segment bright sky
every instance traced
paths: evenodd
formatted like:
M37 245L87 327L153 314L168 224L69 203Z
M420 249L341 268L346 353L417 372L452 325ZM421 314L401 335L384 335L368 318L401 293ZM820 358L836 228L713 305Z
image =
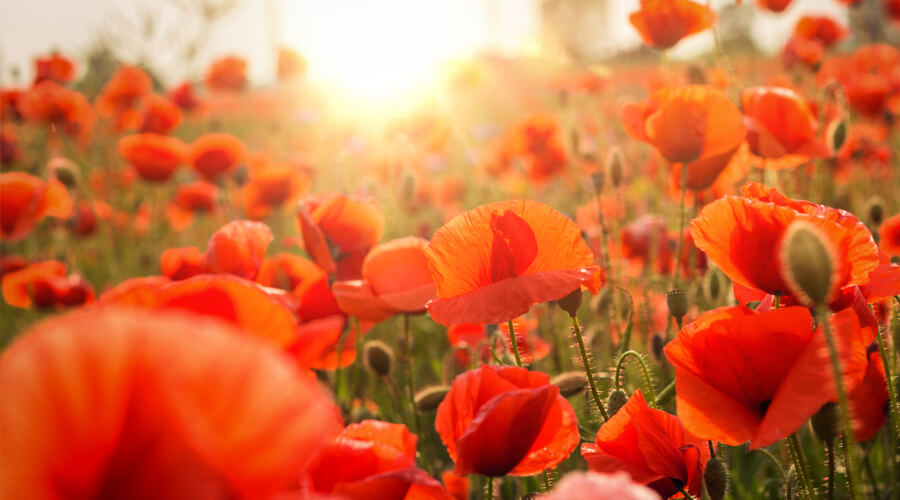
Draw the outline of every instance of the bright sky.
M84 54L99 30L114 30L138 42L140 29L129 29L124 18L138 26L143 13L152 12L159 20L160 30L148 41L126 44L132 57L149 59L155 67L165 69L168 81L198 75L212 57L227 53L242 55L250 61L251 78L260 82L272 78L274 64L272 47L280 43L294 47L309 58L312 74L321 80L353 85L357 79L368 79L366 86L372 88L395 84L396 78L413 82L434 66L434 59L457 58L484 47L513 53L534 42L539 28L539 0L246 0L211 30L206 45L193 67L187 67L170 47L198 28L187 24L169 0L0 0L0 59L3 81L7 81L9 67L21 67L24 79L31 79L31 58L57 48L76 57ZM760 14L754 22L754 36L766 49L777 50L784 42L797 18L807 12L826 13L843 19L846 11L833 0L799 0L783 15ZM596 32L613 46L626 46L640 42L626 16L636 8L639 0L610 0L610 20ZM711 37L704 34L682 42L677 49L685 55L707 47ZM713 5L729 3L734 0L718 0Z

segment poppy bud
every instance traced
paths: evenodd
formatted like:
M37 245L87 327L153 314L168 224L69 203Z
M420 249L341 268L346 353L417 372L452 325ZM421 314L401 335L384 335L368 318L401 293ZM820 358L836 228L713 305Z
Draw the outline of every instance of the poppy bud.
M714 304L719 303L725 288L724 277L720 271L711 268L705 276L702 285L702 289L705 299L709 302Z
M847 137L847 126L846 121L842 118L833 120L829 123L826 129L826 137L827 145L832 154L836 154L842 148L846 141Z
M446 395L449 391L450 387L442 385L437 386L428 387L417 392L414 397L415 406L419 412L428 412L435 411L443 400Z
M77 184L77 166L71 161L64 158L59 157L51 159L48 163L48 167L56 179L68 188L74 188Z
M582 292L580 287L574 290L566 296L556 301L557 305L571 316L575 317L582 301Z
M591 173L590 175L593 186L596 192L598 193L602 192L604 186L605 180L605 173L602 169L598 169Z
M623 407L628 401L628 397L624 391L620 389L616 389L610 393L608 398L607 405L607 410L610 417L611 417L617 413L619 409Z
M668 309L671 316L674 317L678 325L679 329L682 327L682 321L687 311L688 305L688 300L684 290L678 289L673 289L668 292L666 298Z
M811 417L811 422L814 433L820 440L826 443L832 443L838 434L839 416L837 407L834 403L828 402L821 407L818 412Z
M717 457L712 457L706 464L704 474L704 480L710 500L722 500L725 496L727 490L729 478L729 474L727 466L721 458Z
M879 196L873 196L868 200L866 212L869 220L874 226L880 226L883 220L884 214L884 200Z
M836 270L834 252L819 228L805 221L797 220L789 226L781 243L780 258L782 273L791 292L799 298L807 307L827 303L833 295L836 283L834 276Z
M665 341L661 334L655 332L651 338L651 351L654 356L656 360L663 360L663 350L665 345Z
M393 351L388 345L380 341L374 340L368 342L364 345L363 352L365 366L374 373L380 376L387 376L391 374L394 361L394 355Z
M606 168L609 172L611 181L614 187L619 187L623 181L624 173L624 159L621 150L617 147L613 147L607 156L606 163Z
M246 165L239 165L234 171L232 175L233 180L237 186L242 186L248 182L249 178L249 170Z
M587 385L587 377L583 371L570 371L558 375L551 379L551 384L558 386L560 390L560 394L566 398L574 396L584 391Z

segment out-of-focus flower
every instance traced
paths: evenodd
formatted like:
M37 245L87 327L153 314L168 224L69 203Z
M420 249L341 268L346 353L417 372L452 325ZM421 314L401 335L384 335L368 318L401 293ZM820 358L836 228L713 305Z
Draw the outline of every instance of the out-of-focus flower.
M641 0L641 9L631 14L629 20L634 27L638 31L646 45L653 48L663 50L673 47L682 39L689 36L703 31L716 22L717 17L715 12L703 4L689 0Z
M239 220L227 223L215 232L210 239L207 247L206 256L209 271L215 273L226 273L252 280L256 278L267 248L273 238L272 233L268 226L260 222Z
M818 129L818 123L816 118L805 99L794 91L781 87L755 87L746 89L741 93L741 99L745 125L747 130L747 141L753 154L763 158L763 165L767 168L793 167L814 157L830 156L828 149L816 136Z
M26 237L40 220L48 216L64 219L71 215L73 203L64 185L55 179L44 181L34 176L19 172L0 173L0 240L17 241Z
M250 218L258 219L267 216L276 208L293 205L309 187L309 179L305 171L293 165L287 164L267 164L251 169L249 181L242 188L242 196L245 210Z
M160 270L163 275L174 281L183 280L207 272L206 254L196 247L167 248L160 256Z
M219 194L219 189L214 185L204 181L195 181L195 182L179 185L172 201L167 207L166 214L170 224L174 230L179 231L183 230L191 224L196 214L210 214L216 211Z
M286 80L296 77L301 77L305 75L307 67L307 62L298 52L286 47L280 47L278 50L277 65L277 74L279 79Z
M541 497L544 500L655 500L660 497L655 491L631 480L627 474L623 472L612 474L589 472L573 472L565 475L550 493Z
M44 57L38 57L35 61L35 71L34 84L49 80L59 84L64 85L70 82L75 78L76 68L73 61L60 53L56 52Z
M152 133L142 133L121 138L118 143L119 152L135 169L140 177L147 182L161 183L169 180L184 161L187 149L183 142L173 137Z
M82 277L76 274L66 276L66 266L59 261L44 261L32 264L20 270L5 274L2 279L2 292L4 300L11 306L19 308L29 308L33 307L44 308L77 306L93 301L94 295L92 286Z
M140 132L148 132L162 134L166 134L178 127L182 119L182 115L179 107L168 98L155 94L150 94L143 99L143 120L140 128Z
M245 148L243 142L232 135L223 133L207 133L194 141L189 147L187 158L188 162L199 175L208 181L215 181L221 176L231 172L243 161L245 154Z
M205 82L208 87L215 90L224 91L237 91L241 90L246 86L247 80L246 75L247 67L247 63L243 58L236 56L227 56L216 60L211 63L207 71L205 78Z
M890 97L897 92L896 77L896 69L900 63L900 52L897 48L887 44L870 44L861 47L849 56L838 56L826 59L817 76L819 85L823 86L834 80L840 83L852 108L867 117L872 118L880 117L888 105Z
M152 82L149 76L140 68L136 66L124 65L118 70L106 84L95 100L95 106L99 114L113 119L117 130L135 129L140 123L140 113L137 108L141 100L152 91Z
M777 13L783 12L792 2L792 0L757 0L757 4L760 9L766 10Z
M95 117L88 101L81 93L64 87L52 81L47 80L37 84L20 96L17 102L18 109L26 120L52 127L57 127L71 136L83 141L87 139L93 127Z
M189 82L184 82L170 89L168 95L169 99L181 109L187 112L195 110L199 106L199 101L195 94L193 84Z
M891 256L900 256L900 213L885 219L882 223L879 229L879 245L882 251Z

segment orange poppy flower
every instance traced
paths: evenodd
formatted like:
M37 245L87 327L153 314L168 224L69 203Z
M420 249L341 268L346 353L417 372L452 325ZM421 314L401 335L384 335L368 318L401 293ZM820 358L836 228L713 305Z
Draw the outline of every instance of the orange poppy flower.
M565 146L563 133L557 119L551 115L543 114L537 114L525 118L515 125L508 140L508 154L523 161L525 173L532 182L543 183L567 169L568 165L568 157Z
M766 292L770 294L792 295L782 271L780 244L787 229L794 221L806 221L821 229L837 253L834 282L836 290L849 286L868 283L869 276L879 265L878 248L866 226L850 213L805 201L789 199L773 189L757 183L749 183L741 188L742 197L726 196L705 206L691 224L691 233L695 244L737 285Z
M152 92L152 80L143 70L135 66L123 65L108 81L95 101L95 106L100 114L111 117L116 117L124 114L134 109L143 97Z
M869 44L861 47L847 57L832 57L824 62L817 76L820 87L833 80L840 82L850 104L853 109L870 118L878 118L883 114L896 87L895 78L895 69L900 63L900 50L889 44Z
M182 115L179 107L167 98L156 94L150 94L143 99L143 118L140 127L140 132L146 132L162 134L166 134L178 127L182 120Z
M568 401L559 394L559 388L549 383L549 376L540 372L532 372L520 367L484 365L479 369L466 372L455 378L449 391L437 410L435 428L456 466L455 473L459 475L473 473L496 477L508 475L519 476L533 475L555 466L567 458L577 445L579 438L575 413Z
M606 473L620 471L626 471L634 482L646 485L665 499L678 495L681 488L699 498L701 494L704 468L710 456L707 444L687 430L678 418L661 410L650 408L640 390L637 390L620 410L599 428L594 443L581 444L581 452L591 471Z
M243 142L230 134L220 133L208 133L198 138L190 145L187 158L194 170L206 180L213 181L222 175L231 172L244 159L245 149Z
M9 305L19 308L32 308L30 307L49 308L59 306L68 307L80 305L94 301L94 292L92 286L80 275L74 274L67 277L65 265L57 261L46 261L32 264L19 270L5 274L2 279L2 291L4 299Z
M300 54L293 50L285 47L279 47L277 59L277 75L280 80L287 80L298 76L302 77L306 73L307 65L306 60Z
M267 258L263 260L256 278L257 282L265 286L284 290L292 293L299 299L299 306L296 312L302 321L307 321L342 314L338 304L330 288L327 274L313 262L298 255L284 253L280 253L272 258Z
M22 160L24 156L22 147L20 146L16 131L12 125L8 125L4 123L0 128L0 166L10 166Z
M760 9L766 10L777 13L783 12L787 7L791 4L792 0L757 0L757 4Z
M76 68L74 62L57 52L55 52L45 57L40 57L35 60L35 75L33 85L48 80L64 85L70 82L75 78Z
M753 154L765 159L768 168L782 168L791 167L806 161L811 157L831 156L826 146L817 139L818 122L807 101L793 90L781 87L756 87L745 89L741 95L741 99L747 133L747 141ZM778 160L773 163L767 160Z
M900 213L884 220L879 228L879 246L888 256L900 256Z
M676 400L678 416L687 428L699 437L735 446L750 440L750 450L768 446L794 432L825 403L836 400L836 392L822 326L813 331L812 316L807 308L797 306L757 313L741 306L708 311L686 326L665 348L666 357L676 370ZM830 317L837 340L845 386L852 390L863 379L866 369L866 338L872 338L871 327L863 329L854 310L846 309Z
M636 274L642 272L644 268L652 268L663 275L672 272L674 252L670 243L671 239L663 217L658 215L646 214L624 226L621 231L621 240L622 256L637 266Z
M269 498L289 485L316 450L341 430L340 411L320 386L278 353L227 324L191 314L102 307L83 310L40 323L22 335L0 356L0 378L6 399L16 403L0 405L0 439L5 445L0 459L0 497L42 499L105 496L111 498L150 499Z
M174 174L184 160L186 149L185 144L178 139L164 135L151 133L144 133L123 137L119 140L118 147L120 154L134 167L141 178L148 182L160 183L168 181Z
M267 216L276 208L294 204L309 186L309 179L303 172L291 165L267 165L251 170L249 181L242 188L242 196L245 210L250 218L259 219Z
M358 333L356 329L350 329L345 314L335 314L302 322L296 327L296 338L287 348L287 352L296 359L299 365L316 370L333 370L347 367L353 364L356 358L356 342L357 334L363 335L372 323L360 327Z
M457 475L451 470L442 472L441 479L450 496L455 500L468 500L470 492L470 483L469 478L463 475Z
M662 156L672 163L688 163L688 189L702 190L711 186L744 141L745 131L740 111L722 91L715 87L704 85L685 86L665 88L654 93L650 100L642 103L627 105L622 112L622 122L631 138L653 145Z
M73 203L64 185L55 179L44 181L31 175L19 172L0 173L0 240L15 242L25 238L39 221L47 216L64 219L72 214Z
M658 500L659 496L656 492L631 480L625 472L619 472L615 474L604 474L592 472L572 472L565 475L549 494L544 495L541 499L548 500Z
M175 193L173 201L167 206L166 214L172 228L177 231L185 230L193 221L195 214L200 213L213 213L216 209L219 189L214 185L204 181L197 181L192 183L179 185Z
M525 314L533 304L560 299L585 284L594 291L599 287L591 279L596 268L592 254L575 223L550 207L540 202L519 200L487 204L456 216L436 232L425 251L429 267L436 284L437 299L428 303L428 310L434 320L444 325L463 323L500 323Z
M371 420L365 420L359 423L349 425L331 442L318 451L303 474L305 485L309 490L320 493L329 493L348 500L376 498L380 500L403 500L409 498L425 500L450 500L450 496L440 483L415 466L417 436L409 432L405 425Z
M205 79L206 85L211 89L223 91L237 91L241 90L246 86L247 80L246 74L247 68L247 63L243 58L236 56L226 56L212 62L207 71Z
M212 235L207 246L206 257L210 273L227 273L253 280L256 276L263 260L267 248L273 238L272 233L268 226L262 223L253 221L232 221L223 226Z
M516 343L519 354L523 364L529 365L546 357L549 353L551 349L550 345L543 339L537 335L537 321L533 318L520 317L512 320ZM503 323L498 325L501 348L496 352L504 352L513 353L512 344L510 339L508 323Z
M646 45L653 48L663 50L670 48L675 45L683 38L702 32L716 22L717 17L715 12L705 5L689 0L641 0L641 9L631 14L629 20L633 27L638 31Z
M429 241L413 236L394 240L375 246L366 256L362 264L362 280L336 282L333 287L334 294L342 310L346 313L364 320L378 322L398 313L415 313L424 312L427 302L435 297L435 284L429 271L425 251Z
M812 16L808 15L800 18L797 22L794 29L794 36L800 37L807 40L814 40L820 43L825 47L829 47L846 38L849 34L849 30L844 26L840 24L832 18L825 16Z
M165 250L160 257L160 270L163 275L175 281L182 280L207 272L206 256L198 247L183 247L181 248L173 248Z
M71 136L84 141L90 135L95 119L94 114L86 98L80 93L62 86L52 81L47 80L37 84L27 91L21 94L17 101L17 108L25 119L31 122L57 127Z
M184 82L172 88L168 93L168 98L174 103L183 111L191 111L196 109L200 103L193 90L193 85L189 82Z

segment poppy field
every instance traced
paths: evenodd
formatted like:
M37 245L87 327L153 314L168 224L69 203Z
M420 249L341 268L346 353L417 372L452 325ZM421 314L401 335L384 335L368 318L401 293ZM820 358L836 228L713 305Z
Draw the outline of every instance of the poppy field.
M308 78L309 61L297 50L281 47L271 84L254 84L248 76L255 61L221 53L195 78L169 84L135 60L104 67L64 49L34 56L34 79L0 84L0 499L141 499L414 500L519 499L900 499L900 362L900 2L893 0L821 0L846 7L848 18L803 15L777 55L728 41L719 11L702 0L643 0L625 20L644 42L632 55L598 64L482 53L442 71L425 98L371 106L336 98ZM714 48L689 60L669 57L674 47L700 34L713 34ZM743 0L738 7L777 16L792 8L790 0Z

